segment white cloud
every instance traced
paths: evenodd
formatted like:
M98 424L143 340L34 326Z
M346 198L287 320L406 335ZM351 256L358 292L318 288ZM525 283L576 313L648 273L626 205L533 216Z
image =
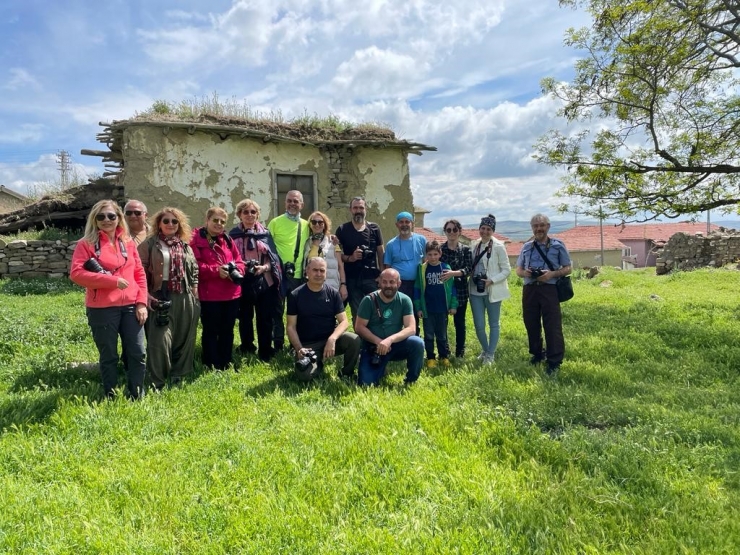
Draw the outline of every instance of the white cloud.
M37 90L40 88L40 84L36 78L28 71L22 68L12 68L7 72L10 74L9 78L5 83L2 88L14 91L21 89L27 89L29 88Z

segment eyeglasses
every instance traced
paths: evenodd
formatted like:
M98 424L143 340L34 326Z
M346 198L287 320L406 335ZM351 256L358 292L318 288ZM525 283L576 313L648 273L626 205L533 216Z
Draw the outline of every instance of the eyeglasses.
M130 216L134 215L137 216L137 217L142 215L143 213L143 211L139 210L126 210L125 213L126 216Z
M173 219L166 218L164 218L161 220L163 224L167 225L171 224L173 225L177 225L179 224L179 220L177 219L171 218Z
M100 222L104 221L107 216L107 219L113 221L117 219L118 217L116 213L100 213L96 215L96 220Z
M257 210L251 209L249 210L245 209L244 209L240 212L243 214L250 214L255 215L257 214Z
M325 222L322 220L313 220L313 219L309 221L313 225L323 225Z
M226 224L226 220L224 219L215 218L211 219L211 222L218 225L224 225Z
M456 228L446 228L444 231L449 234L458 232L459 230Z

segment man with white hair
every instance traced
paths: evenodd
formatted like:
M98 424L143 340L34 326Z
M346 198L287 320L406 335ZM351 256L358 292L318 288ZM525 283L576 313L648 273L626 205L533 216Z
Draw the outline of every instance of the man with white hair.
M131 198L126 204L124 208L125 219L129 229L132 238L137 245L141 244L146 238L149 232L149 225L146 220L147 216L147 209L143 202Z

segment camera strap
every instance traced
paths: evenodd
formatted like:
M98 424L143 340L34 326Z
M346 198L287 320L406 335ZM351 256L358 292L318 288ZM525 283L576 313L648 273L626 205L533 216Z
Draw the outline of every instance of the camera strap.
M113 270L109 273L113 274L126 264L128 256L125 244L122 239L118 236L118 241L121 254L124 260L124 263ZM94 246L95 257L100 261L101 251L100 239L98 238L95 243Z
M374 304L376 312L377 315L380 321L380 323L384 323L384 318L380 308L379 301L379 294L376 290L376 292L374 292L369 295Z
M487 260L489 260L491 256L492 246L492 241L489 239L489 243L485 250L479 253L476 257L471 267L471 272L475 272L475 268L485 254L487 255ZM476 250L479 250L482 243L479 243Z
M297 233L294 252L293 261L294 265L297 261L300 248L301 234L301 230L302 224L300 215L297 222L298 223L297 228Z
M551 262L549 260L546 255L539 246L536 240L533 241L534 246L537 250L550 270L551 271L555 271L555 269ZM549 245L549 241L548 239L548 243ZM549 252L549 247L548 250Z

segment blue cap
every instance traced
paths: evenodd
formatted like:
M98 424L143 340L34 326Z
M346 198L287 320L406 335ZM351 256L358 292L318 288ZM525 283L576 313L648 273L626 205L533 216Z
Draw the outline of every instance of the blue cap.
M400 212L396 217L397 222L402 219L408 219L408 220L413 222L413 218L412 214L406 211L402 211L404 212Z

